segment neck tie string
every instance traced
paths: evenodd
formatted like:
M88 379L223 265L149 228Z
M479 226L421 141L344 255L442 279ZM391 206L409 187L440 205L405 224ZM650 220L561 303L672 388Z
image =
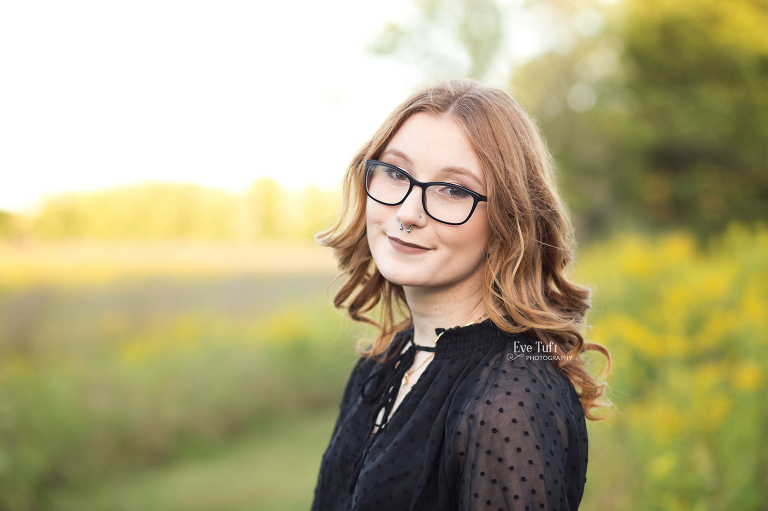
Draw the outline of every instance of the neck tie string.
M349 493L353 493L365 458L376 438L388 422L391 413L399 391L402 378L409 367L413 364L416 346L412 342L412 334L409 330L408 337L403 345L399 346L401 350L406 345L411 344L409 348L399 354L380 370L376 371L367 378L361 386L360 393L365 402L372 402L378 399L378 403L374 408L369 419L367 431L370 432L376 425L377 431L367 439L354 464L354 469L349 482ZM395 368L383 384L385 376L383 372L386 367L391 367ZM384 412L381 424L377 423L376 420L383 407ZM401 343L395 343L396 347Z

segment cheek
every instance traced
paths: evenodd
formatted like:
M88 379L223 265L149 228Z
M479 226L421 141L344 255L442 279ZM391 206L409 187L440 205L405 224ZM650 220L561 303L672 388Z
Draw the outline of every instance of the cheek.
M365 210L366 224L370 235L370 230L374 223L375 211L370 198L367 201Z
M467 223L459 228L446 226L449 229L442 229L441 238L446 246L449 246L456 257L461 257L463 264L472 264L483 258L486 250L486 246L490 231L487 219L480 217L476 219L474 217Z
M365 225L368 236L370 236L373 228L376 222L375 215L376 217L376 213L371 206L371 199L368 199L368 203L365 207Z
M476 233L468 230L464 233L454 233L449 237L442 238L441 243L445 249L439 258L435 259L433 268L439 268L439 276L449 282L462 280L476 274L481 266L485 264L484 250L484 239Z
M370 244L378 234L381 234L382 230L382 224L385 224L387 210L383 206L368 198L366 205L365 215L366 217L366 234Z
M371 226L383 222L383 219L386 213L385 207L369 198L368 197L366 204L366 225Z

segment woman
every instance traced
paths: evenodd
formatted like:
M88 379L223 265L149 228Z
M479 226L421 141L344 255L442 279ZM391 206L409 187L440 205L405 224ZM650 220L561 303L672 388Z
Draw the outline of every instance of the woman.
M555 186L552 160L530 117L507 93L469 80L452 80L417 92L398 107L351 162L344 180L344 202L338 222L316 237L321 244L333 248L345 281L333 302L355 320L375 325L380 332L369 348L358 347L360 357L346 386L330 444L323 457L312 510L507 510L518 509L577 510L586 483L587 445L586 418L597 420L591 411L611 404L600 402L606 383L596 381L584 367L583 351L598 350L611 360L605 347L584 341L581 331L589 302L589 289L573 283L565 274L573 258L572 226ZM379 321L366 316L378 306Z

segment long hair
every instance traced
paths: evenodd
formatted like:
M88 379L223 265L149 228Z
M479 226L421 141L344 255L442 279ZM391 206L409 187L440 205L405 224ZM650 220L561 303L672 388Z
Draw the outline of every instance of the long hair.
M365 159L377 159L403 123L417 112L449 116L457 122L479 158L488 186L488 218L495 241L487 256L484 274L483 299L490 318L500 329L510 333L523 333L545 344L556 344L555 353L567 355L555 358L557 366L573 383L579 394L586 418L599 421L609 416L596 417L591 410L611 406L611 402L601 402L607 384L591 376L582 354L588 350L600 351L608 360L602 379L611 371L611 355L603 345L584 341L585 315L590 306L590 288L573 282L568 275L575 253L574 233L568 212L557 191L553 159L530 115L507 93L469 79L456 79L433 85L415 93L395 109L349 164L343 181L343 203L338 219L327 229L315 235L318 244L332 248L344 282L334 298L334 307L346 310L353 320L374 325L379 333L368 349L358 342L357 353L386 363L396 352L379 359L391 346L395 333L411 326L412 320L402 286L387 281L377 269L367 242L365 204L364 165ZM379 305L378 321L367 315Z

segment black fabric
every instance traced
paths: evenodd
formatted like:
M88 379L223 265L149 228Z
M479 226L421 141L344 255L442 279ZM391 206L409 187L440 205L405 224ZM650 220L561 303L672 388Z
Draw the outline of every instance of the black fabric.
M428 510L432 511L473 510L578 510L586 480L588 442L585 418L576 390L551 360L530 358L549 355L538 342L520 334L511 335L501 331L490 319L478 324L447 329L433 349L413 345L411 329L398 333L389 349L398 356L384 364L362 357L356 363L342 397L339 414L328 448L323 455L311 510ZM412 366L416 349L434 350L436 354L390 418L404 372ZM371 435L381 408L385 410L380 428ZM531 346L531 352L522 352L520 346Z

